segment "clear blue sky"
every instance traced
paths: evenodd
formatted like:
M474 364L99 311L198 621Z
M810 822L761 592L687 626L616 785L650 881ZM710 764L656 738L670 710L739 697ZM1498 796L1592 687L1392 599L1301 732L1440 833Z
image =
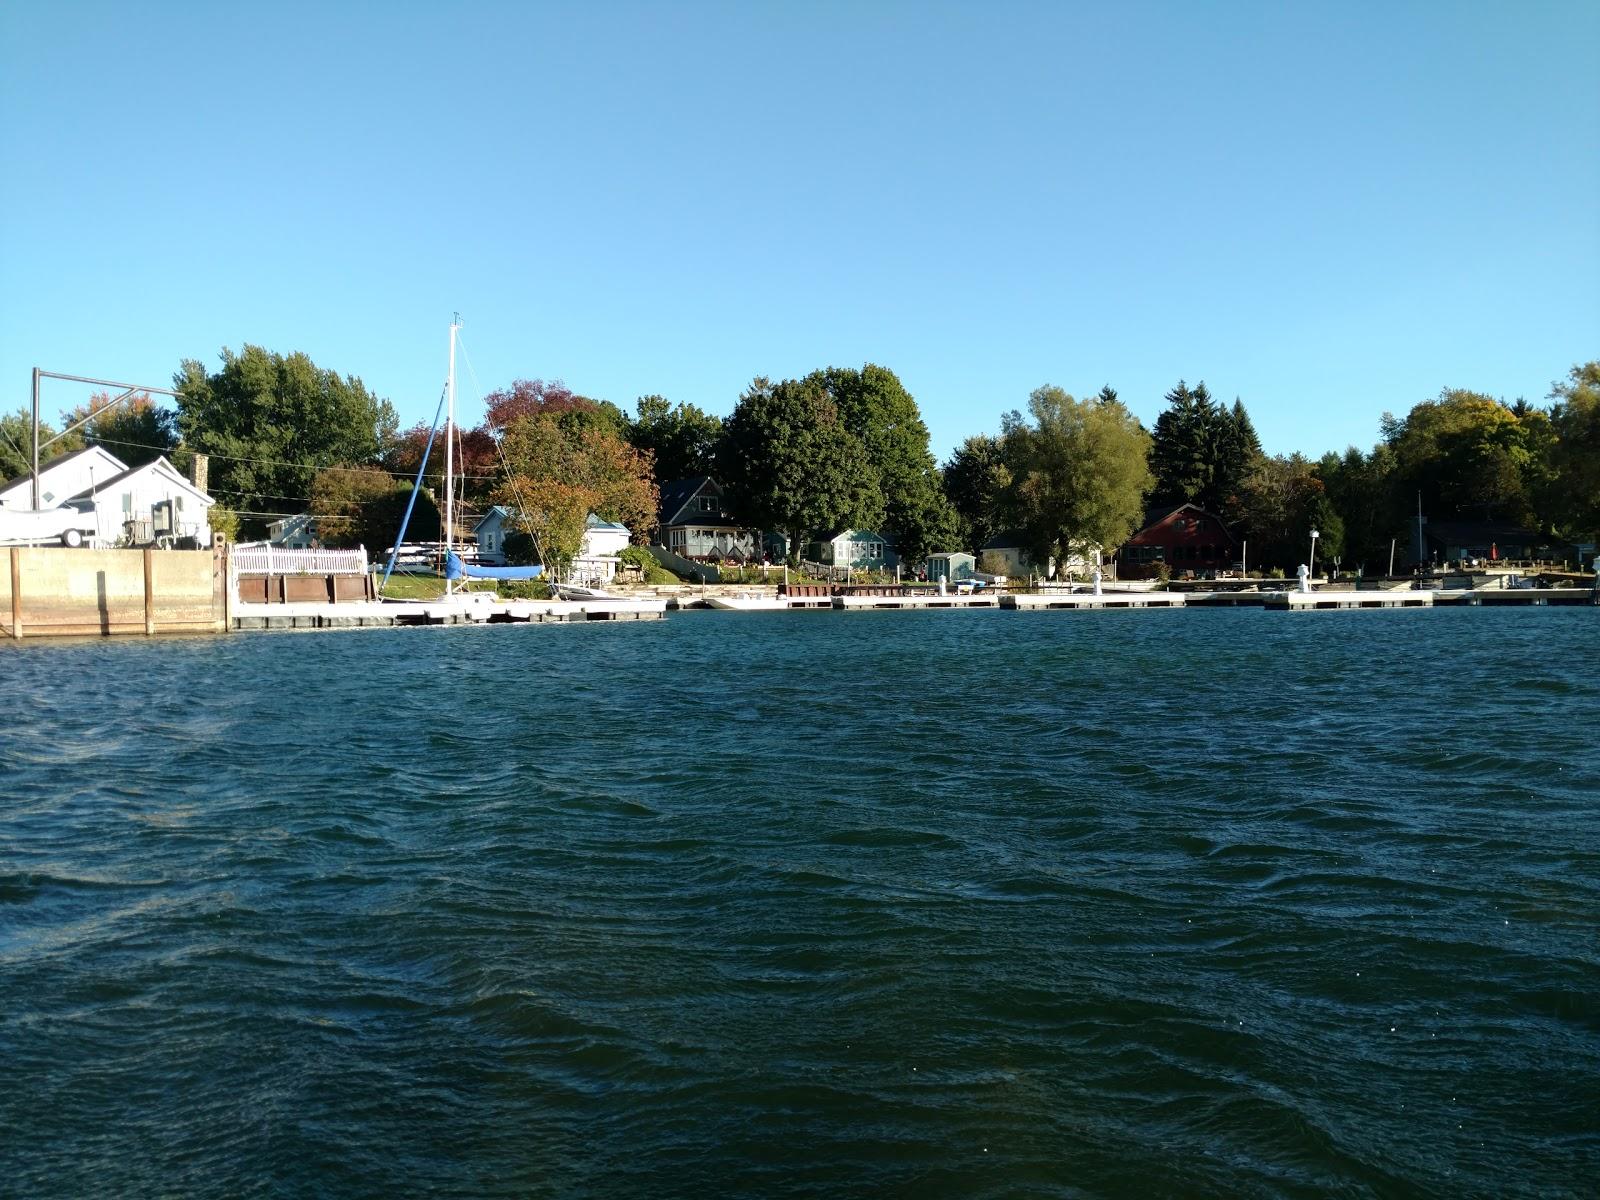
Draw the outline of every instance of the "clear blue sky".
M220 348L252 342L360 376L412 421L430 417L445 373L446 327L455 309L482 388L543 376L624 405L651 391L726 414L750 379L874 361L895 369L920 402L940 458L1047 382L1087 395L1109 381L1148 424L1179 377L1247 403L1269 452L1317 452L1376 440L1379 418L1453 386L1542 401L1551 381L1600 350L1600 3L841 4L94 4L6 1L0 22L0 398L8 409L27 402L30 367L161 385L187 356L215 366ZM44 393L50 413L86 397L56 383Z

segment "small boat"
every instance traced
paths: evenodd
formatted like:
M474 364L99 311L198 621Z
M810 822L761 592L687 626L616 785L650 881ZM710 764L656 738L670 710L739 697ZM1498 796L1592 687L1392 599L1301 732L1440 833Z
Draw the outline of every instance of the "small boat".
M786 598L774 596L711 596L706 598L708 607L719 610L752 612L757 611L785 611L792 607Z
M566 583L552 583L550 585L553 594L560 600L585 602L600 601L620 601L629 599L601 589Z

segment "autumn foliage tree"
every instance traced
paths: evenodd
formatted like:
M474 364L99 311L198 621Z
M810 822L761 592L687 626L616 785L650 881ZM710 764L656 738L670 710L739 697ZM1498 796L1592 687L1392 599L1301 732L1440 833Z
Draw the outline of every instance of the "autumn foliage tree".
M375 467L337 467L320 470L312 481L309 510L314 517L318 540L330 548L364 546L375 552L394 543L411 496L411 485ZM442 526L439 511L430 493L425 490L418 495L406 533L406 541L431 541L439 539Z

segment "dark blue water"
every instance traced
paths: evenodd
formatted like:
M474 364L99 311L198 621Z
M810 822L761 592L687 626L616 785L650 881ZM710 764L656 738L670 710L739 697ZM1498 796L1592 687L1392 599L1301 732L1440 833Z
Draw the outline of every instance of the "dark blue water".
M1216 612L677 615L660 624L385 631L7 647L0 654L0 1194L23 1196L1594 1196L1600 1157L1600 614L1593 610L1304 613Z

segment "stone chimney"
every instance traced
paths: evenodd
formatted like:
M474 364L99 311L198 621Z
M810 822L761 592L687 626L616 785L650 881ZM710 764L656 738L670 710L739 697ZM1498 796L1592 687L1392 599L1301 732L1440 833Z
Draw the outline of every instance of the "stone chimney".
M203 492L208 491L209 458L207 454L195 453L193 457L191 471L191 481L196 488Z

